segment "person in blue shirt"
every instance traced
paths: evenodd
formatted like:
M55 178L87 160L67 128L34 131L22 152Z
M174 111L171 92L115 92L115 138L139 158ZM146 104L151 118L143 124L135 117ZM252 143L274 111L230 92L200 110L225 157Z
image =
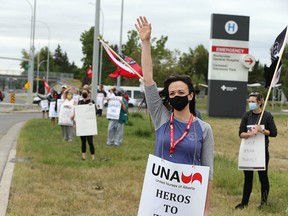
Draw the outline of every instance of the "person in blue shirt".
M157 86L153 78L153 69L150 40L151 36L151 24L147 21L146 17L138 17L136 26L142 43L142 52L141 59L146 102L156 131L155 155L169 161L176 163L206 166L210 167L209 174L209 180L204 215L207 216L209 213L210 198L212 189L214 153L214 141L211 126L197 117L195 109L195 91L190 77L185 75L176 75L168 77L164 82L164 89L158 94Z

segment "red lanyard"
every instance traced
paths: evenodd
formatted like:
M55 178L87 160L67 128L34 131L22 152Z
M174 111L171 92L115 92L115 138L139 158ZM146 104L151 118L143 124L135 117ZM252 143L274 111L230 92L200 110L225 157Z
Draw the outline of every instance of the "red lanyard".
M193 118L194 117L193 114L191 114L188 122L186 126L185 130L180 138L174 142L174 113L171 113L170 118L170 157L172 157L174 150L177 144L184 139L185 136L187 135L192 124Z

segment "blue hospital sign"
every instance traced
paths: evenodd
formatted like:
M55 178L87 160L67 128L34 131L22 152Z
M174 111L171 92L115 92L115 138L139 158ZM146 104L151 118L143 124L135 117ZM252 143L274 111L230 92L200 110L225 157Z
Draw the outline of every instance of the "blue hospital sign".
M225 25L225 29L228 34L235 34L238 30L238 26L236 22L232 21L228 21Z
M245 16L228 15L218 14L212 14L211 25L210 47L209 51L208 86L208 112L209 116L230 117L241 117L245 111L246 105L246 89L248 78L248 68L243 65L243 58L249 54L249 17Z

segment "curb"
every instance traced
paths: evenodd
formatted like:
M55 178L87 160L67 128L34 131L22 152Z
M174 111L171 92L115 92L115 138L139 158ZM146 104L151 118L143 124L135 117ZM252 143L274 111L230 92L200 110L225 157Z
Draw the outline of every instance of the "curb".
M3 168L3 173L1 177L0 186L0 216L5 216L7 210L9 198L11 183L12 180L15 163L10 161L14 158L16 158L16 148L18 135L20 130L24 124L26 122L20 122L11 127L7 133L7 134L2 137L0 141L1 158L2 160L0 161L1 169Z

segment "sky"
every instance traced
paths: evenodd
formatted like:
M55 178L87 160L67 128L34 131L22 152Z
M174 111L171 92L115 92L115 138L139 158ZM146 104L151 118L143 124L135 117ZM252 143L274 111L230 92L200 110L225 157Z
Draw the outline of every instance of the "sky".
M288 24L288 0L181 0L177 1L173 0L124 0L124 6L122 44L127 41L127 32L130 30L136 30L134 25L138 16L146 16L148 21L152 23L152 37L160 38L162 36L168 36L167 47L171 50L177 49L183 52L188 52L189 48L194 49L197 45L202 44L208 49L210 44L211 13L246 16L250 16L249 54L253 56L263 64L270 64L270 56L269 51L277 36ZM70 62L74 61L78 67L82 67L82 45L80 39L82 33L90 29L95 23L95 4L96 0L37 0L36 5L35 53L43 47L48 45L53 53L59 43L63 52L67 53ZM0 0L0 71L7 70L20 70L19 61L2 59L1 57L15 58L22 58L21 49L29 51L30 43L31 19L34 0ZM103 38L111 44L120 44L121 1L123 0L101 0L100 29L100 34L103 34Z

